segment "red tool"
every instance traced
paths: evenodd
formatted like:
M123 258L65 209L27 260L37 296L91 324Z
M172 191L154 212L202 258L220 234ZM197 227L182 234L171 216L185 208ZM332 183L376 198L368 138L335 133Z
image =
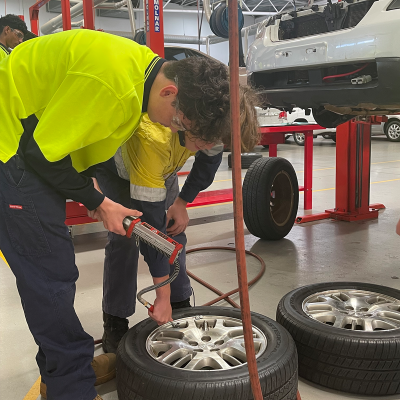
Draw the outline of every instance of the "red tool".
M153 312L154 306L141 297L145 293L171 283L177 276L180 268L178 258L183 249L183 245L175 241L171 238L145 222L142 222L139 217L130 216L123 219L123 226L126 231L126 236L130 238L134 234L137 240L140 240L147 244L166 256L169 260L170 265L174 264L175 268L171 276L165 281L159 284L150 286L139 291L136 298L150 311Z

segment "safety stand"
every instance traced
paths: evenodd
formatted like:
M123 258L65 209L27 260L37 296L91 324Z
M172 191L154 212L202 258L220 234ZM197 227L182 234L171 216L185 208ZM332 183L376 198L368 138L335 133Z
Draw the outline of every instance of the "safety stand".
M386 207L382 204L370 204L370 176L371 154L371 125L387 121L387 117L370 117L363 121L359 120L347 122L337 127L336 142L336 205L334 209L328 209L324 213L314 214L297 217L296 223L302 223L325 219L333 219L345 221L356 221L377 218L379 210Z

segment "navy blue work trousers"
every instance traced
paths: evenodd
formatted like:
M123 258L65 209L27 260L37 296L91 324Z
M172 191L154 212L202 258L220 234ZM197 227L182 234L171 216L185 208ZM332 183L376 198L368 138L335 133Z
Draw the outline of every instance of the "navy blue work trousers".
M0 247L14 275L28 326L39 348L36 358L42 379L47 384L47 400L93 400L97 395L94 388L95 376L91 363L93 359L94 345L92 337L84 331L74 309L75 285L78 275L73 246L65 221L65 198L33 172L25 168L23 161L16 155L5 164L0 161Z
M105 256L103 284L103 312L123 318L131 316L135 311L137 286L137 276L139 251L134 237L130 238L108 232L108 242L105 249ZM96 170L96 177L102 191L108 198L129 208L143 212L141 219L164 233L166 232L166 202L147 202L130 199L130 182L119 177L113 158L107 162L98 166ZM179 257L180 271L177 277L171 284L171 302L178 302L188 299L191 295L191 287L189 278L186 272L186 259L185 246L187 242L185 232L178 234L172 238L185 247ZM140 250L151 271L156 271L159 266L168 264L166 257L149 246L140 241ZM171 265L169 274L173 272L175 266Z

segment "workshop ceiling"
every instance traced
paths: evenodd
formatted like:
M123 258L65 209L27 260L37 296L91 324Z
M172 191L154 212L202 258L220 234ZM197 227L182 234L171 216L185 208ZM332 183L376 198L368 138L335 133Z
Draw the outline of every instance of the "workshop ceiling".
M241 2L242 10L247 13L255 12L254 16L258 18L262 17L261 13L269 13L264 16L266 17L272 13L276 13L282 10L294 10L293 0L244 0ZM128 18L127 10L111 9L96 9L96 15L99 16L115 18ZM202 0L167 0L163 2L164 8L173 5L179 5L185 7L191 7L191 9L196 8L199 1L200 10L202 7ZM46 9L48 12L61 13L61 0L51 0L46 5ZM304 7L308 4L308 0L298 0L294 2L296 8ZM326 4L327 0L314 1L314 4ZM112 4L117 3L120 1L107 0L104 4ZM218 4L221 0L210 0L211 4ZM70 0L71 7L79 2L78 1ZM142 1L141 3L141 9L142 7Z

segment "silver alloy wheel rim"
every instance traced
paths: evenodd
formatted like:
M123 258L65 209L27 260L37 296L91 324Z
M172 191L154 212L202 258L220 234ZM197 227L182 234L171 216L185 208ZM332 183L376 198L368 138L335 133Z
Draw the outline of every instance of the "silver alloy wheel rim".
M311 318L317 321L331 326L336 328L370 332L391 330L400 328L400 300L396 299L392 297L374 292L352 289L335 289L317 293L307 297L302 304L303 311Z
M296 138L298 143L303 143L305 140L305 135L302 133L295 133Z
M392 139L398 139L400 136L400 125L399 125L396 123L395 123L390 126L389 125L388 132L388 136Z
M180 319L163 325L154 330L149 336L146 342L146 349L153 358L164 365L180 369L195 371L226 370L245 365L247 361L244 343L243 326L241 320L235 318L220 316L193 316ZM252 327L256 358L262 355L267 347L267 339L261 330L254 326Z

